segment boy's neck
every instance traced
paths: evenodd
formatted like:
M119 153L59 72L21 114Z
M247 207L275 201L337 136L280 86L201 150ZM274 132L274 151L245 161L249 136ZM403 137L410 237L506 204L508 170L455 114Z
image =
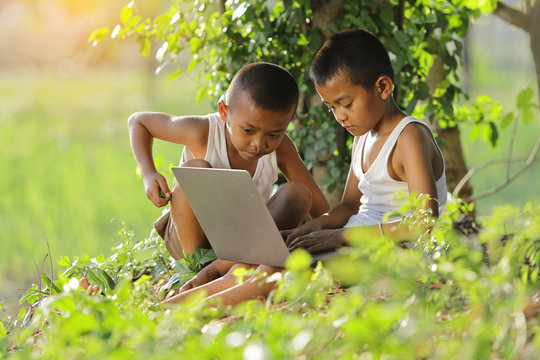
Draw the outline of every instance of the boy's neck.
M371 131L379 136L384 136L389 134L401 120L407 116L397 105L392 97L388 102L387 111L383 115L380 120L377 124Z

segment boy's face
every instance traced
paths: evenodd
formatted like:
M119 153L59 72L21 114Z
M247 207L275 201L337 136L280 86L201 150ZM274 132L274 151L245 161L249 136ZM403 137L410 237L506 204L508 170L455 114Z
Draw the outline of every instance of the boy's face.
M240 92L237 98L232 106L228 106L221 102L218 104L220 115L222 120L226 121L229 134L232 144L242 158L249 161L253 161L257 160L264 155L268 154L276 150L281 142L284 136L289 123L293 119L294 109L287 111L273 111L264 109L255 105L248 94L244 92Z
M387 92L381 92L376 83L372 90L368 90L362 86L352 83L349 78L344 72L340 72L337 76L329 80L323 85L316 85L316 89L323 102L331 111L338 122L348 131L355 136L360 136L376 128L379 122L384 115L384 104L388 97Z

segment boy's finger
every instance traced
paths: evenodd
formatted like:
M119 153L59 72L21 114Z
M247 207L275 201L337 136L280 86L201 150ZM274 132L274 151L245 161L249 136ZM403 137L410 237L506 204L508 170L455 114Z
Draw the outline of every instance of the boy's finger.
M163 198L158 195L159 194L156 190L156 192L151 193L148 197L153 204L157 207L162 207L168 204L168 199Z
M171 193L166 180L164 177L160 177L157 179L158 185L159 187L162 192L164 197L168 199L171 197Z
M293 232L294 232L294 228L293 230L281 230L280 233L283 238L287 237L289 235Z
M324 243L320 242L318 242L310 246L305 248L309 253L313 253L318 251L325 250L325 248Z
M184 285L180 287L179 292L183 292L188 290L192 288L193 288L193 284L192 281L190 281L184 284Z
M307 245L307 241L310 239L305 239L305 238L301 236L294 239L288 246L291 251L301 247L305 247Z
M295 235L291 234L290 236L289 234L285 240L285 243L289 246L291 246L293 243L298 237Z

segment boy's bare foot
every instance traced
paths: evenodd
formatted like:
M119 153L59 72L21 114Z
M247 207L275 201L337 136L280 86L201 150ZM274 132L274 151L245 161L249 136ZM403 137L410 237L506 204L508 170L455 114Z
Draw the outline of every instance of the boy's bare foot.
M210 282L224 275L235 263L231 261L216 259L211 263L204 268L197 274L178 289L170 289L165 291L162 296L160 300L164 301L172 297L189 290L200 286Z

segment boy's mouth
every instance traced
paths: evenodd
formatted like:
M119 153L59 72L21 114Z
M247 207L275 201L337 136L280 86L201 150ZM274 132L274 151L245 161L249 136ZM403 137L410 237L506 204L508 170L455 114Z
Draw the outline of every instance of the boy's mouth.
M253 159L257 159L263 156L265 154L261 153L253 152L246 151L247 156Z

